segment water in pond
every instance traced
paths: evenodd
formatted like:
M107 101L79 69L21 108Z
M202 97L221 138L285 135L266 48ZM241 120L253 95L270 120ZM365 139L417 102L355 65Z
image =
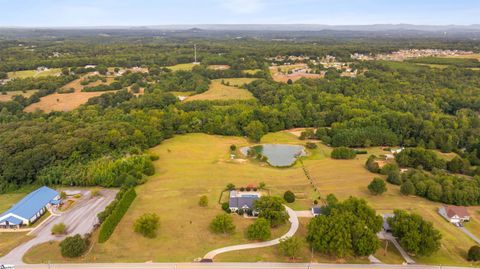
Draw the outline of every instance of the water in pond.
M262 154L268 158L268 163L273 166L277 166L280 167L285 166L289 166L295 163L297 157L306 155L304 146L295 145L279 144L264 144L262 145L254 146L253 149L255 149L258 154ZM250 148L251 147L244 147L239 150L245 155L246 157Z

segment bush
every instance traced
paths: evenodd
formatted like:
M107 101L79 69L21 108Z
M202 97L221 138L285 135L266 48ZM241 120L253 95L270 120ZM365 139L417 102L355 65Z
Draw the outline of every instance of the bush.
M289 237L280 240L279 247L280 252L285 256L292 258L290 259L295 259L296 254L298 253L301 247L301 240L296 237Z
M264 241L271 237L270 225L268 221L264 218L257 218L254 223L250 225L247 229L247 238L251 240L257 240Z
M235 229L235 225L233 223L233 219L231 215L225 214L220 214L215 217L210 224L209 227L212 232L217 233L229 234L233 233Z
M289 203L293 203L294 202L296 197L295 198L295 194L291 191L290 192L289 190L284 193L284 200Z
M198 205L199 203L199 206L203 207L207 207L208 205L208 197L206 195L202 195L199 200Z
M354 159L356 156L355 150L345 147L337 147L339 148L334 148L332 152L331 153L331 158L336 159Z
M417 192L416 191L414 184L410 181L409 180L405 182L401 185L401 186L400 190L403 195L413 195Z
M369 183L368 188L373 195L380 195L387 191L386 185L384 180L380 178L374 178L370 184Z
M480 247L476 245L475 245L471 247L468 252L468 261L479 261L480 259Z
M149 214L150 213L146 213L136 220L134 226L134 231L141 234L145 237L152 238L156 237L156 235L159 225L159 218L157 214L153 213Z
M237 146L233 144L231 145L230 146L230 151L234 152L235 150L236 152Z
M89 244L89 240L83 238L78 234L70 237L66 237L60 244L61 253L63 257L72 258L79 257L85 253L88 248Z
M402 183L401 177L400 175L400 171L398 170L392 170L387 173L387 182L388 182L395 185L401 185Z
M368 170L373 173L378 173L380 172L380 168L377 162L376 161L377 157L374 155L370 155L365 164L367 169Z
M368 154L367 150L354 150L357 155L363 155Z
M306 148L311 149L315 149L317 148L317 144L312 142L307 142L306 144Z
M52 234L57 235L61 235L66 234L66 225L63 223L60 223L56 224L52 227L51 232Z
M231 183L230 183L226 185L226 189L224 190L230 190L228 191L235 190L235 185Z
M116 227L123 217L127 211L133 201L136 197L136 193L134 188L130 188L125 192L114 208L109 216L105 220L102 224L100 228L99 237L98 242L101 243L106 242L114 231Z
M228 202L224 202L223 204L222 202L222 210L223 210L227 213L231 213L231 211L229 207L229 203Z

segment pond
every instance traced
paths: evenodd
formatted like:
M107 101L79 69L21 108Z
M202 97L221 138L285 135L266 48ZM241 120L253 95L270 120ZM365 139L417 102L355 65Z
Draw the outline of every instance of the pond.
M272 166L281 167L290 166L295 163L298 156L306 156L305 147L298 145L276 144L264 144L251 147L242 147L240 150L246 157L250 148L255 149L256 153L267 157L268 158L267 162Z

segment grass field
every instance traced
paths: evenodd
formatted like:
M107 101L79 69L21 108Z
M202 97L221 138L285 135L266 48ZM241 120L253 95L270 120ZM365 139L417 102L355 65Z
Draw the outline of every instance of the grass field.
M230 79L220 79L212 80L208 90L206 92L188 97L185 101L204 100L241 100L252 99L253 96L248 90L239 88L241 85L249 83L256 79L248 78L232 78ZM230 83L230 87L221 83L222 80L226 83Z
M286 83L289 79L290 80L294 82L302 78L308 78L315 79L322 78L322 74L315 74L299 72L288 74L289 71L296 69L308 69L308 66L305 64L295 64L293 65L270 66L269 69L271 75L274 81Z
M314 198L332 193L341 199L356 196L364 199L380 213L392 212L396 207L420 214L428 221L432 221L443 237L441 249L430 257L414 257L418 263L453 265L471 265L465 259L467 249L475 243L454 226L443 219L437 212L440 203L434 203L419 197L406 197L401 195L398 186L388 185L388 190L383 196L371 196L366 187L376 175L369 172L363 166L369 154L383 154L382 148L369 148L367 155L360 155L354 160L334 160L328 157L332 148L322 145L310 152L303 162L320 191L315 193L307 180L299 163L289 168L278 169L254 162L229 160L229 146L234 143L238 147L252 145L243 138L215 136L200 134L189 134L177 136L150 150L161 158L155 162L156 173L143 185L137 187L138 196L109 241L104 244L94 243L92 251L81 261L102 262L191 261L218 247L247 242L242 231L251 221L236 216L237 233L229 237L211 234L207 228L212 218L222 210L216 203L222 190L226 184L231 182L237 186L265 182L272 195L282 195L287 190L293 190L299 198L290 206L298 211L308 209ZM286 261L285 257L279 255L277 246L266 248L222 254L215 260L228 261ZM156 212L160 217L161 226L157 239L146 239L134 233L132 227L136 218L145 212ZM59 255L57 245L51 244L34 248L28 255L28 261L37 262L47 259L56 262L66 262ZM281 143L304 144L293 133L285 131L266 135L262 139L262 143ZM316 254L313 259L320 262L351 262L364 263L365 259L332 260L328 257ZM386 262L400 263L398 254L389 247L392 252L383 257L383 252L377 252L378 258ZM299 254L299 261L308 261L311 255L306 243ZM197 205L200 195L207 195L209 199L209 208L201 208ZM298 236L305 235L307 220L303 220ZM469 212L478 214L478 207L472 207ZM285 230L274 232L280 235ZM286 225L282 229L289 229Z
M81 91L84 87L89 86L97 86L102 84L109 84L114 81L114 77L108 77L106 83L100 81L96 81L91 83L87 85L81 85L82 78L77 79L63 86L62 89L68 89L73 88L75 92L71 93L56 93L45 96L40 98L40 102L34 103L28 106L23 110L26 112L35 112L36 110L40 110L46 112L46 113L54 111L70 111L74 109L87 102L90 98L94 97L99 96L105 93L104 91L100 92L83 92Z
M17 78L38 77L47 76L55 76L60 74L62 69L58 68L53 68L41 72L37 72L37 70L25 70L21 71L9 72L7 73L8 77L12 79Z
M4 233L0 233L0 257L4 256L16 247L32 238L31 236L27 236L27 232L2 232Z
M0 101L4 102L6 101L10 101L13 97L13 96L17 95L21 95L27 98L34 94L34 93L38 91L39 90L28 90L30 91L26 91L25 93L21 91L10 91L5 93L7 94L0 94Z
M260 69L246 69L248 70L243 70L244 73L248 74L252 74L252 75L257 73L258 72L263 70Z
M167 68L173 71L188 71L192 70L195 65L194 63L186 63L182 64L178 64L173 66L167 66Z

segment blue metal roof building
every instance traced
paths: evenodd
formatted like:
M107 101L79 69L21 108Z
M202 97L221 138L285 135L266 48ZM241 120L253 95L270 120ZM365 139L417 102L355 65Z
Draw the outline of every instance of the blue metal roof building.
M24 225L28 225L32 223L45 213L47 206L54 204L58 204L59 198L59 193L52 189L44 186L30 193L20 201L13 206L8 210L0 215L0 227L7 227Z

